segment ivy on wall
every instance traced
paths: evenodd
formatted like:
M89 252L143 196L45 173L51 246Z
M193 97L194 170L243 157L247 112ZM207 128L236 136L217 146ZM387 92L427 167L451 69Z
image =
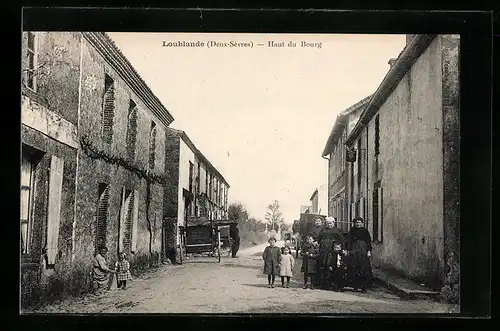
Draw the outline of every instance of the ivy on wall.
M109 164L119 166L133 173L138 177L146 181L146 213L147 229L149 233L149 244L150 266L156 265L157 261L153 258L155 254L152 249L152 245L154 241L153 228L150 218L151 188L151 184L157 183L165 186L168 182L164 176L156 174L148 169L143 169L131 163L127 160L119 156L113 155L101 150L91 142L88 136L82 135L80 139L80 144L83 152L93 160L101 160Z
M87 135L82 135L80 139L80 144L83 151L87 156L94 160L99 159L107 163L119 166L133 173L140 178L145 180L149 183L155 183L164 185L168 183L164 176L156 174L151 171L147 169L143 169L131 163L124 158L110 154L98 149L90 140Z

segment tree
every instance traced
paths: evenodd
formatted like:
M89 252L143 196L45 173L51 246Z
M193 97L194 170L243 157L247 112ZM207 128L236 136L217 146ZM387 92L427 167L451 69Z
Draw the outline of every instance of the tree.
M239 203L231 203L228 208L228 219L230 220L237 221L237 223L240 223L245 221L248 220L248 213L245 207L242 203L238 202Z
M267 222L270 226L270 230L273 230L278 231L278 227L282 227L280 226L283 225L284 220L282 212L280 210L280 206L279 201L275 200L274 201L274 202L268 205L267 210L267 212L265 218Z

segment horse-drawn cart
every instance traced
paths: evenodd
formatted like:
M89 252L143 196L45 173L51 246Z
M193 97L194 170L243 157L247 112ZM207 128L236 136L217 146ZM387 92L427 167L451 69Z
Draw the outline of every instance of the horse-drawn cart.
M193 221L192 218L189 222L187 227L179 226L182 238L181 242L183 243L183 250L186 255L190 254L201 256L215 257L219 263L221 260L221 247L227 245L226 241L229 240L223 235L221 239L221 227L227 227L234 221L222 220L199 220Z

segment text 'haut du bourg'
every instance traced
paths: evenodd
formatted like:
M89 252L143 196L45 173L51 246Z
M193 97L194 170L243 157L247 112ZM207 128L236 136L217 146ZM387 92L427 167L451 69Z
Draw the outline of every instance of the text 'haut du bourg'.
M243 42L229 41L230 42L212 41L205 42L201 41L192 42L184 41L162 41L162 47L189 47L198 48L202 47L213 48L222 48L226 47L233 48L253 48L255 44L251 41L247 42ZM278 42L274 41L269 41L266 43L257 43L256 46L261 47L281 48L290 47L315 48L322 49L322 42L308 42L304 41L296 42L291 41L287 43L283 41Z

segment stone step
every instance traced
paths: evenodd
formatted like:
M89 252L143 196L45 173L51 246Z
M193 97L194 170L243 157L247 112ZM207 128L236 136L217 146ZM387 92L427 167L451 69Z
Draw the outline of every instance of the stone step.
M373 268L373 274L375 282L376 282L398 295L401 299L406 300L424 299L439 300L439 291L429 289L424 286L406 278L389 273L381 269L377 268Z

